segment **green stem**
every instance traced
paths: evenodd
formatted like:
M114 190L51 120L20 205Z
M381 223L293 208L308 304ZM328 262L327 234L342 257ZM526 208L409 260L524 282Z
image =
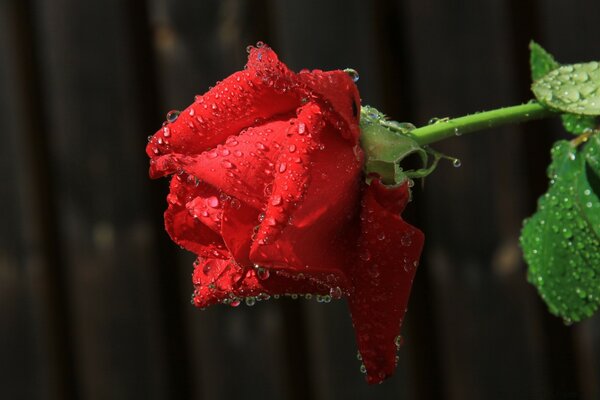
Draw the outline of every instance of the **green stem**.
M421 146L433 143L447 138L485 129L494 128L502 125L546 118L558 114L540 105L536 100L525 104L497 109L473 114L452 119L444 120L412 130L409 135Z

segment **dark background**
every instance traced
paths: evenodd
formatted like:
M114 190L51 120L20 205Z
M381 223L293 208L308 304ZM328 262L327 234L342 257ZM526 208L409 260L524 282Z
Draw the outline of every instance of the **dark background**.
M325 305L305 300L266 301L253 307L215 307L202 312L190 306L192 256L172 243L162 228L162 212L166 205L167 182L147 179L146 138L159 127L167 110L186 107L197 94L244 65L247 45L262 40L270 44L291 68L356 68L361 74L359 85L364 103L377 106L398 120L422 124L432 117L454 116L529 100L528 41L533 37L565 63L600 59L600 1L538 0L275 1L135 0L0 0L0 216L0 398L5 399L497 399L600 399L600 315L569 328L549 313L525 278L526 271L517 242L522 220L534 211L536 199L546 188L545 172L551 142L565 135L556 121L531 123L444 141L437 148L462 159L461 169L443 162L410 204L406 218L426 232L426 245L403 332L405 341L396 375L381 385L369 387L361 376L349 314L343 301Z

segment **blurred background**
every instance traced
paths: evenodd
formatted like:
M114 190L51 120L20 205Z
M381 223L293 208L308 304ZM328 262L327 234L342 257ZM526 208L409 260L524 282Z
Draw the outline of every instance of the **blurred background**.
M234 309L222 305L202 312L190 306L192 256L172 243L163 229L162 212L166 208L167 180L151 181L147 177L146 138L160 126L168 109L184 109L195 96L245 64L246 46L261 40L271 45L291 68L358 69L363 102L377 107L396 119L422 125L432 117L456 116L529 100L528 42L533 37L564 63L600 59L600 3L596 0L404 0L347 1L203 0L1 0L0 5L0 180L0 399L232 399L600 399L600 315L570 328L549 314L527 279L517 239L523 218L534 212L537 197L545 191L549 148L554 140L566 136L557 121L536 122L448 140L436 148L463 160L460 169L443 162L422 188L418 186L405 218L426 232L426 246L403 330L404 342L396 375L379 386L368 387L360 371L350 318L343 300L326 305L306 300L280 300Z

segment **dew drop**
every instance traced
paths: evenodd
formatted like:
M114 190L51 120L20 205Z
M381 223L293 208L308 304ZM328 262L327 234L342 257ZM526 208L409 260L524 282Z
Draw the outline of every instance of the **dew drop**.
M255 268L256 276L261 280L265 280L269 278L270 274L269 270L265 268L258 265L255 265L254 268Z
M281 163L279 166L279 171L280 173L284 173L285 172L287 167L286 163Z
M222 167L228 169L229 169L233 168L233 164L229 161L227 160L223 160L221 163Z
M230 306L233 307L238 307L241 303L242 302L238 299L232 299L230 303Z
M342 291L340 287L337 286L335 287L330 288L330 290L329 295L330 293L331 298L336 299L340 299L342 296Z
M272 194L272 190L273 188L271 183L267 184L266 184L263 190L264 195L268 197L269 196Z
M461 167L462 164L460 159L454 159L452 163L453 165L453 167L457 168Z
M294 152L296 151L296 145L293 144L289 146L289 152L293 153Z
M282 197L279 195L274 195L271 200L271 204L275 206L281 205L282 203Z
M215 196L211 196L206 199L206 204L211 207L214 208L218 207L219 203L219 201L217 197Z
M250 306L254 306L256 302L256 298L252 297L247 297L245 300L246 305L252 307Z
M367 260L368 262L371 258L371 255L368 249L362 249L359 254L360 259L366 262Z
M345 72L349 75L353 82L358 82L359 78L359 74L356 70L349 68L343 70Z
M259 142L257 142L255 146L256 146L257 150L258 149L263 151L268 149L267 148L263 143Z
M170 137L171 135L170 129L166 126L164 127L163 128L163 136L166 138Z
M395 343L396 348L400 348L403 342L403 339L401 335L397 335L394 340L394 345Z
M170 123L171 123L175 122L178 118L180 114L180 111L176 110L170 110L166 115L166 120Z
M304 134L306 130L306 126L303 122L299 122L298 125L298 134L302 135L303 134Z
M269 226L276 226L277 224L277 222L274 217L268 216L270 217L265 218L265 223Z
M238 209L241 207L241 204L239 200L235 198L232 198L230 204L232 208L237 210Z

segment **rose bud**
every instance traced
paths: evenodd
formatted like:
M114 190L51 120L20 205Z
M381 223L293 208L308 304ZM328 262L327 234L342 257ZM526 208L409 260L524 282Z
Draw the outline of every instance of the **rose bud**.
M322 302L345 297L348 301L368 382L376 384L394 372L401 325L423 243L423 233L402 220L400 215L409 199L408 185L384 186L377 177L366 184L363 171L364 155L359 143L360 97L352 78L344 70L291 72L268 46L262 45L250 49L246 68L224 79L180 113L173 112L148 143L147 152L151 159L150 176L172 176L165 220L166 229L175 243L198 255L193 275L194 292L193 303L200 308L219 303L234 305L284 295L295 297L309 294Z

